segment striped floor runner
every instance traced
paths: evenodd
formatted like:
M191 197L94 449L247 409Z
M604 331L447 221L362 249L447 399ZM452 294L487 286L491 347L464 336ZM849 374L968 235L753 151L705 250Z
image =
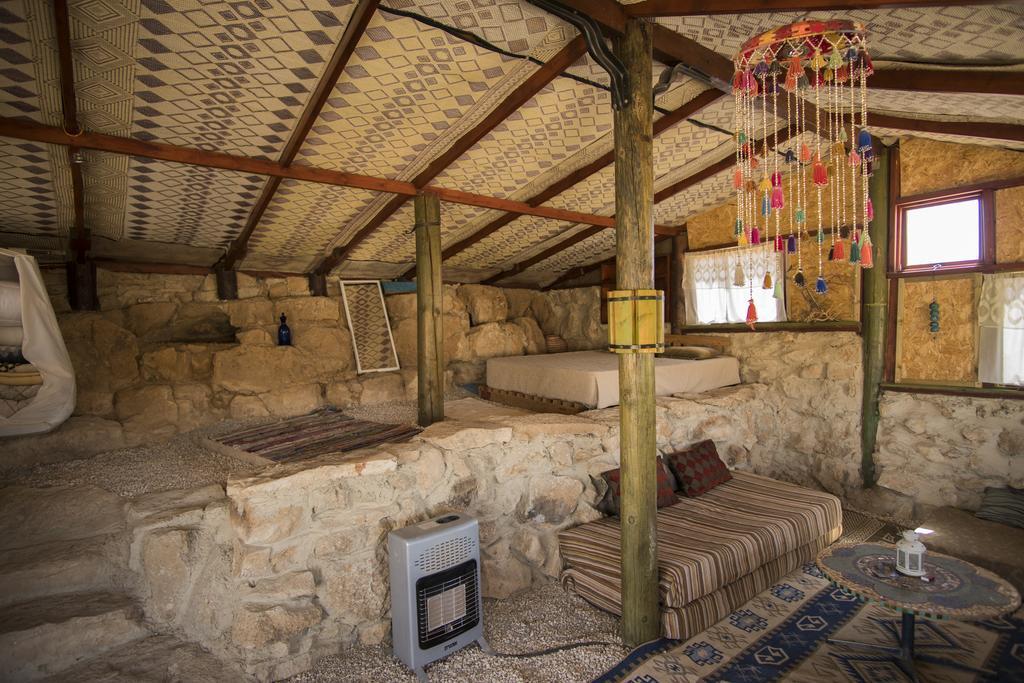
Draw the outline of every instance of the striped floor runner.
M355 419L342 413L331 410L322 410L312 414L218 436L213 439L217 444L276 462L288 462L327 454L348 452L382 443L405 440L422 431L417 427L407 425L385 424Z

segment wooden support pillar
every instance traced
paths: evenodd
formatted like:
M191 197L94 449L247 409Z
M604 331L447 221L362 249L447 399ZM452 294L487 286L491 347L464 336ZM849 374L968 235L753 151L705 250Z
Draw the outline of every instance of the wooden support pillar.
M886 352L889 288L886 273L889 258L890 182L890 150L875 140L875 171L869 182L869 192L875 211L870 225L874 266L869 269L862 269L863 282L862 313L863 380L861 445L862 449L861 472L863 487L872 487L876 480L874 457L879 419L880 384L883 379Z
M238 298L237 273L235 270L225 267L224 262L219 262L213 266L217 289L218 299L224 301L234 300Z
M622 634L627 645L634 646L657 638L660 634L660 623L656 546L656 438L654 354L621 354L619 358L621 483ZM654 285L653 155L652 26L646 20L629 18L622 35L616 37L614 49L629 75L629 105L614 114L615 185L616 206L616 289L652 289Z
M326 274L315 272L308 275L308 283L311 296L327 296Z
M418 424L425 427L444 418L443 396L444 390L444 359L442 321L442 303L443 297L441 273L440 204L437 194L421 193L416 196L414 204L415 213L417 318Z
M67 262L67 278L69 303L72 309L77 311L98 310L99 306L97 291L96 266L92 259L81 259Z
M670 263L669 292L669 298L671 302L671 308L669 312L671 331L675 334L679 334L686 321L685 314L685 298L682 280L683 274L684 255L688 247L688 241L687 232L672 237L672 250Z

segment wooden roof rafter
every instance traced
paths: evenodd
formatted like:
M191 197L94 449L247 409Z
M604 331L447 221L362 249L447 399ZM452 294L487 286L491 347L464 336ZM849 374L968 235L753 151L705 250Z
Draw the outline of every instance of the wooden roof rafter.
M805 12L831 10L860 10L949 6L948 0L733 0L720 0L710 3L705 0L642 0L624 7L625 14L634 17L649 17L782 12L787 11ZM1000 0L969 0L957 4L966 5L1000 4ZM1010 0L1001 0L1006 4L1010 4Z
M70 31L70 15L67 0L54 0L54 13L58 59L60 95L63 129L72 136L78 135L81 131L78 121L74 76L73 58ZM73 215L73 225L71 230L69 246L73 259L83 263L90 248L90 239L89 232L85 224L84 183L82 167L77 161L79 149L73 145L67 148L67 155L72 183Z
M426 168L413 178L412 183L417 189L424 189L434 179L490 132L537 94L586 53L586 43L582 35L578 35L535 71L517 87L496 107L478 123L455 142L448 150L428 164ZM335 249L321 260L312 270L317 274L327 274L343 261L352 250L367 238L408 200L408 196L397 196L386 204L342 246Z
M284 166L272 161L151 142L99 133L85 132L72 136L61 128L10 117L0 117L0 136L58 145L69 146L185 164L305 181L327 185L357 188L411 197L421 192L437 194L442 201L541 217L559 221L567 221L611 228L615 226L613 218L589 213L543 206L533 207L521 202L429 185L418 189L413 183L365 175L299 165ZM656 225L655 230L660 234L675 234L676 228Z
M284 168L292 164L342 74L379 5L379 0L359 0L327 66L281 153L278 163ZM222 264L225 269L235 269L247 253L248 242L271 202L282 180L280 176L271 176L266 182L242 230L225 253Z

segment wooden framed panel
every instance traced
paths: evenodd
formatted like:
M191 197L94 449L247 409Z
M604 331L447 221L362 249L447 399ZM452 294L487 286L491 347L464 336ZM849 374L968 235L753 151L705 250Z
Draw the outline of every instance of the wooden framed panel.
M399 370L399 364L380 282L375 280L345 280L341 279L340 283L347 324L352 338L358 374Z

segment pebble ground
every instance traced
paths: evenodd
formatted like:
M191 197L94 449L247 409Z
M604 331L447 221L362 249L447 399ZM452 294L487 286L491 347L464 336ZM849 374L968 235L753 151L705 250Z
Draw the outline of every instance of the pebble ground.
M487 655L473 645L427 667L426 672L430 683L569 683L590 681L618 663L628 652L619 635L617 618L596 609L578 597L565 593L556 581L536 585L530 590L505 600L484 600L485 635L492 649L502 653L518 653L541 650L560 645L584 641L603 641L611 644L570 649L547 655L519 658ZM313 669L289 680L293 683L410 683L416 681L415 675L391 655L390 645L369 647L356 647L320 660Z

